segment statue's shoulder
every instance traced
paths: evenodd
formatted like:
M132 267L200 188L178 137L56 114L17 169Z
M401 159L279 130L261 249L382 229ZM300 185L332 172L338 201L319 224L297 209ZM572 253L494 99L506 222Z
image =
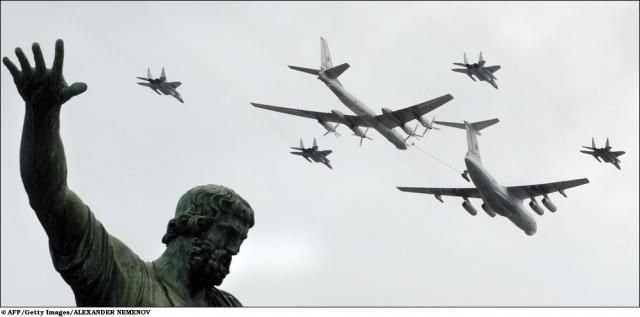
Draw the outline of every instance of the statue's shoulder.
M210 306L219 307L241 307L242 305L238 299L234 296L228 292L212 287L207 293L209 298Z

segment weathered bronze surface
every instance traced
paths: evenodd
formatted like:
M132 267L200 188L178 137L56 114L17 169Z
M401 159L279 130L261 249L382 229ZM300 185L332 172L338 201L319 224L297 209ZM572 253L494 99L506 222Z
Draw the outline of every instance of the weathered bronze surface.
M62 74L64 49L62 40L57 40L55 50L55 57L51 69L47 69L38 42L32 46L36 66L32 68L23 51L16 47L20 69L5 56L3 62L13 77L17 88L26 104L25 116L20 151L20 167L22 179L32 207L49 238L50 253L56 269L71 287L78 306L242 306L233 295L216 288L228 273L232 256L236 254L254 223L253 211L248 203L231 189L216 185L197 186L184 194L177 204L175 218L169 221L167 232L161 241L167 245L165 252L155 261L144 262L122 242L110 235L86 205L67 185L67 168L63 145L59 132L59 115L61 107L65 102L87 90L87 84L79 82L68 86Z

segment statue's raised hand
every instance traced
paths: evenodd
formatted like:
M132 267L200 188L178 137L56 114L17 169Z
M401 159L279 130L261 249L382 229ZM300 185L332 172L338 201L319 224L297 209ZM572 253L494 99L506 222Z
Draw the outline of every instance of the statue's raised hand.
M63 104L71 98L82 93L87 90L87 85L81 82L73 83L70 87L65 81L62 73L64 54L64 48L63 41L60 39L56 41L54 62L51 69L47 69L45 63L39 44L35 42L32 46L36 66L32 68L22 49L18 47L15 51L21 67L21 71L13 64L9 58L4 57L3 62L13 77L17 88L24 101L35 110L47 110L61 106Z

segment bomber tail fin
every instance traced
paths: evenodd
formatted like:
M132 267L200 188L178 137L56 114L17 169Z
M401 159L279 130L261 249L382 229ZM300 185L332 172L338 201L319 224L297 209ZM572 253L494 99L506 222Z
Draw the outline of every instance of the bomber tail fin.
M321 66L320 70L323 71L332 68L333 66L330 53L327 42L322 36L321 39Z
M332 62L331 55L329 50L327 41L321 36L321 61L320 72L324 72L329 78L335 79L339 77L344 71L350 67L349 63L344 63L334 67Z
M318 76L320 72L320 70L307 68L295 66L287 66L290 68L294 70L295 70L307 73Z
M326 74L330 78L335 79L341 75L344 71L350 67L349 63L344 63L340 65L334 67L332 63L331 56L329 50L328 45L325 39L321 37L321 62L320 69L314 69L289 65L289 68L299 71L318 76L322 73Z

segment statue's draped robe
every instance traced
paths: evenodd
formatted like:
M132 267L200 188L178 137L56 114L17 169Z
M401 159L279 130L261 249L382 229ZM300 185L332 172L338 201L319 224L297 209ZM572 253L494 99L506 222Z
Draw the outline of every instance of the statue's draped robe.
M50 250L55 268L72 288L78 306L89 306L98 307L113 306L122 307L193 306L188 300L182 298L163 280L154 267L153 263L143 261L123 243L108 233L86 205L87 223L81 226L63 226L63 230L76 231L71 235L80 237L79 241L73 241L62 249L69 250L67 255L57 251L50 242ZM240 302L231 294L211 287L206 293L206 302L211 306L241 306Z

